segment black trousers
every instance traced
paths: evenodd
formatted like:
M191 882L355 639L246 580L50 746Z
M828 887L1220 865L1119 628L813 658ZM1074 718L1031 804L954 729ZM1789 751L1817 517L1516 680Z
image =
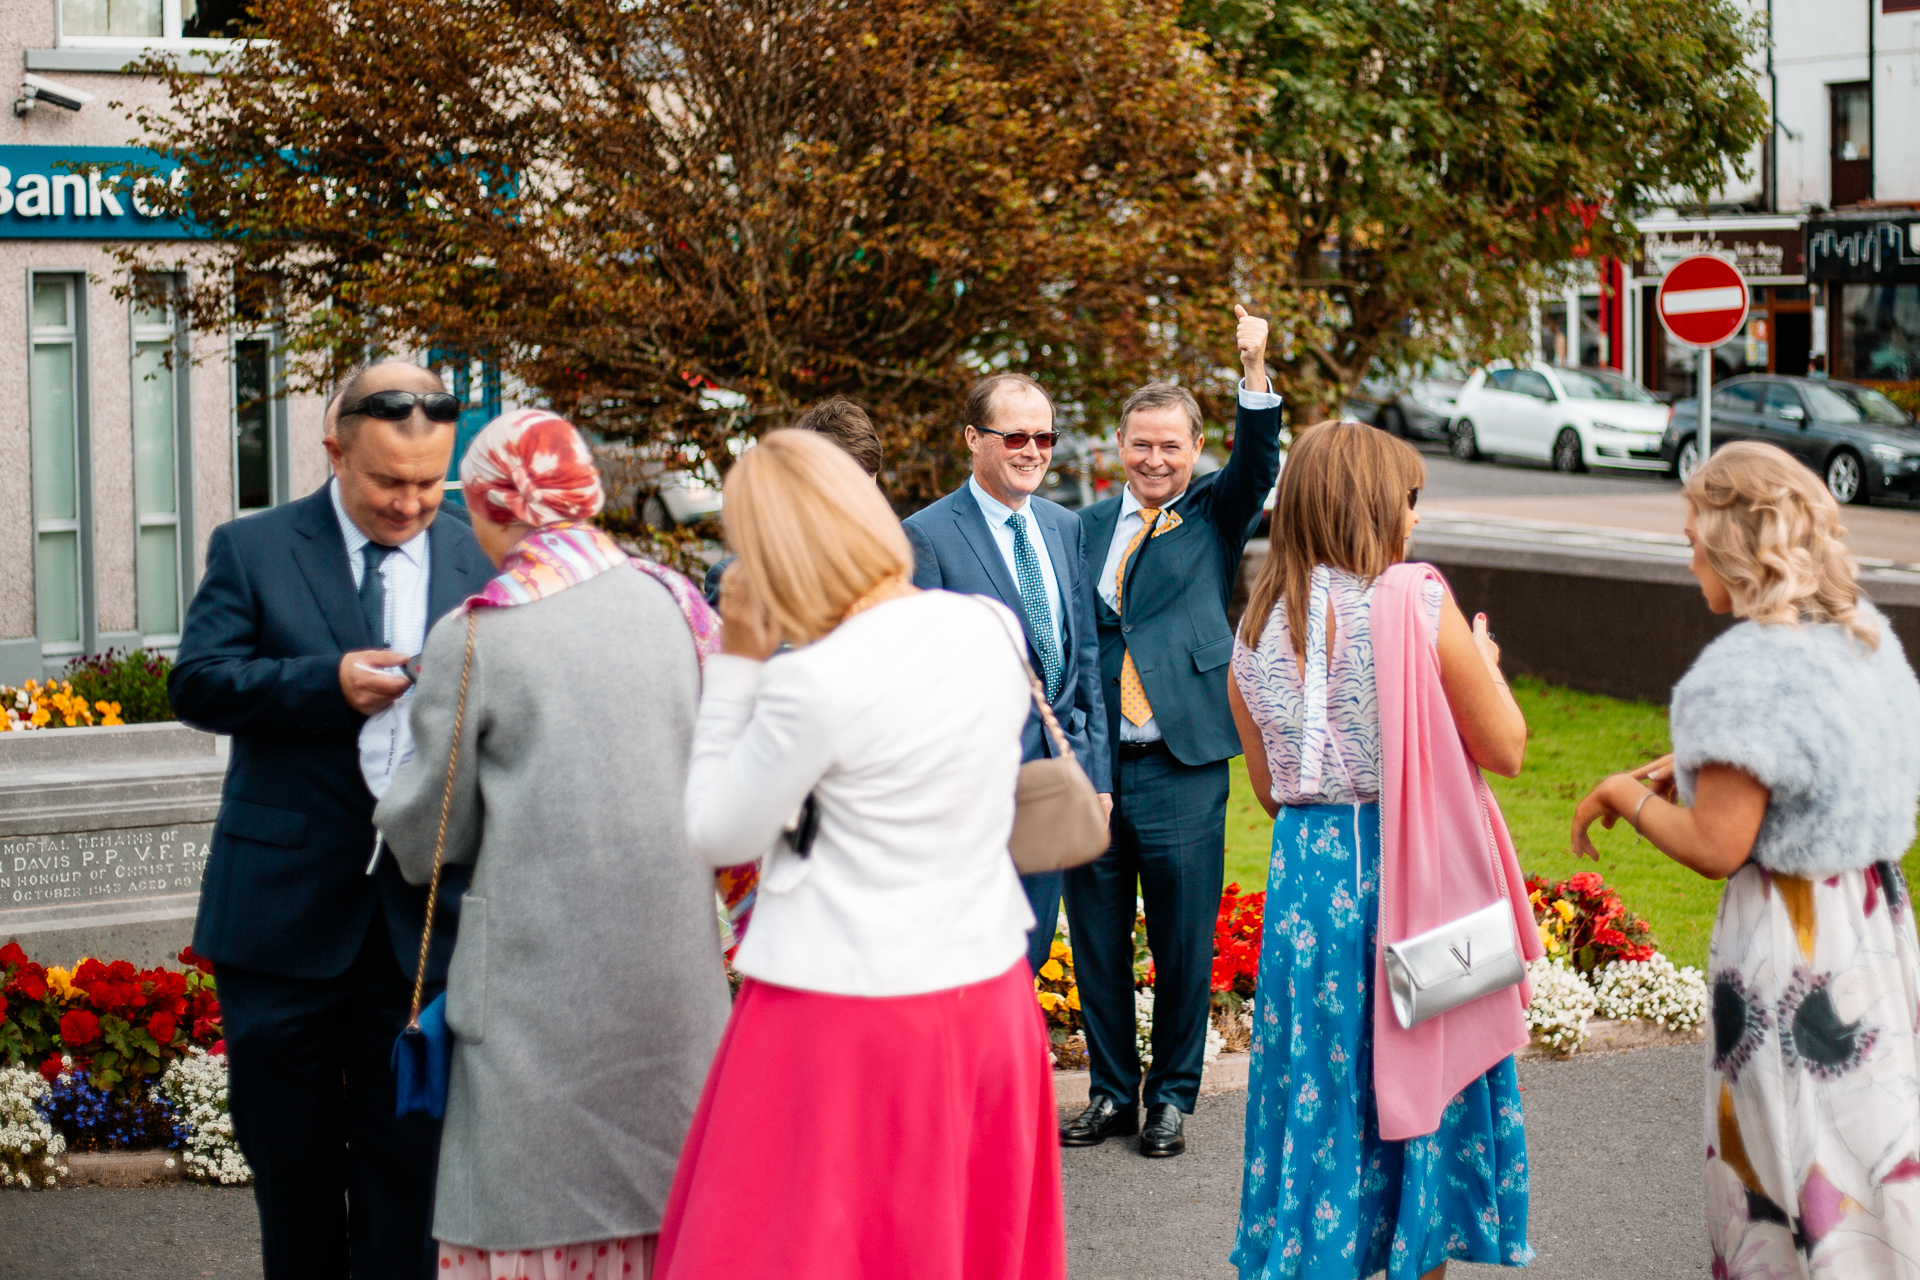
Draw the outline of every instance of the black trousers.
M1224 873L1224 822L1229 783L1227 761L1191 767L1162 752L1138 758L1118 757L1114 770L1113 844L1098 860L1065 873L1065 902L1091 1066L1090 1090L1126 1107L1142 1101L1141 1066L1136 1048L1132 940L1137 897L1143 901L1146 928L1155 968L1152 1062L1143 1087L1146 1105L1171 1103L1187 1114L1194 1110L1202 1072L1210 1003L1213 942Z
M229 1065L229 1106L239 1146L253 1169L266 1280L422 1280L436 1272L437 1252L430 1229L441 1124L421 1114L395 1117L395 1085L390 1063L392 1047L409 1014L412 983L396 961L381 911L376 910L361 949L346 973L328 980L294 979L216 965Z

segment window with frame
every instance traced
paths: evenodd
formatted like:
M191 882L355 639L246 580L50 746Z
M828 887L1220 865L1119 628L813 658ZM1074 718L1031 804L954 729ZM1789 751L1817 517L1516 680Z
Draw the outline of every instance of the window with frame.
M85 443L80 394L82 357L78 308L82 299L73 276L35 276L31 278L30 424L35 535L34 578L37 634L44 657L81 654L86 643L87 557L84 546L86 506L83 458Z
M67 45L117 45L188 40L223 40L235 38L246 19L245 0L57 0L61 43Z
M146 646L164 648L177 643L184 605L186 528L184 490L181 476L184 366L174 306L168 289L135 299L132 321L132 422L136 516L138 523L136 550L136 596L139 628Z

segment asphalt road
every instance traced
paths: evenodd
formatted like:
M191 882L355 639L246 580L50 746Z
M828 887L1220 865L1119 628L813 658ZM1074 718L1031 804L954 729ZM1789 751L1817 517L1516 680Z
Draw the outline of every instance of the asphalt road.
M1599 471L1571 474L1556 473L1547 464L1505 460L1472 463L1457 461L1436 445L1422 443L1421 448L1428 473L1422 499L1461 499L1495 497L1541 497L1571 495L1618 495L1679 492L1679 482L1660 473L1627 471Z
M1610 1280L1623 1275L1684 1278L1708 1276L1700 1176L1702 1049L1688 1046L1598 1055L1565 1063L1534 1061L1521 1065L1532 1176L1530 1234L1538 1255L1528 1274L1541 1280ZM1124 1140L1063 1153L1072 1280L1228 1280L1239 1193L1245 1094L1204 1096L1188 1127L1189 1151L1175 1160L1145 1161ZM248 1280L259 1275L257 1231L250 1194L244 1190L171 1187L133 1190L75 1189L0 1192L0 1280ZM1448 1269L1454 1280L1484 1280L1502 1269L1456 1264Z

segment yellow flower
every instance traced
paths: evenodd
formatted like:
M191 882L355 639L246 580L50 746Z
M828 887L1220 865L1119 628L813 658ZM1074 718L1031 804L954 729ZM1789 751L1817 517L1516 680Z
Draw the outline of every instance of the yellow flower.
M31 723L37 727L43 727L50 722L51 716L50 712L43 708L37 708L31 717Z
M1044 979L1057 981L1065 977L1065 969L1057 959L1049 959L1040 969L1039 976Z
M65 1003L81 998L84 994L72 986L70 970L50 965L44 973L48 987ZM76 969L85 961L86 956L76 963Z
M1077 1012L1081 1009L1080 997L1079 997L1077 985L1069 989L1066 999L1066 1003L1069 1008Z
M1050 955L1055 958L1067 958L1070 954L1066 943L1056 938L1051 946Z
M1050 1013L1058 1009L1063 1002L1060 996L1052 992L1043 991L1038 993L1037 999L1040 1006L1043 1010Z
M1563 899L1557 901L1553 904L1555 910L1560 916L1563 921L1571 922L1574 914L1574 910L1569 902Z

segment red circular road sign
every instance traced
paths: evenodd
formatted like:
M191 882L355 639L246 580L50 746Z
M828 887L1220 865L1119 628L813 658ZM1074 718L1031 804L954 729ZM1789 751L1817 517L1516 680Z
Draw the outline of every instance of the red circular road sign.
M1694 255L1683 258L1667 271L1658 289L1657 308L1664 327L1678 341L1695 348L1709 348L1720 345L1739 332L1746 319L1750 296L1744 279L1733 265L1716 256Z

